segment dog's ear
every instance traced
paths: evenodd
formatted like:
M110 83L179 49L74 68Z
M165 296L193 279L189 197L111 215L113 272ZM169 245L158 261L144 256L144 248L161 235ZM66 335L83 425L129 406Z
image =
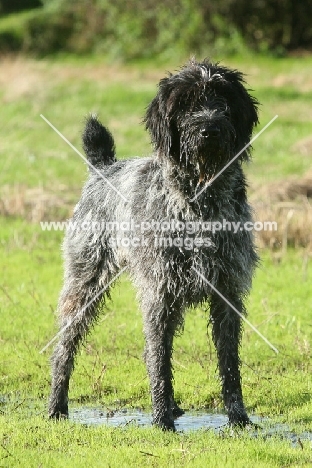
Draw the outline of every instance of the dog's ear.
M172 115L172 107L173 107L170 83L170 78L165 78L160 81L157 95L151 102L147 108L144 120L145 126L151 136L151 140L154 147L159 156L162 157L170 155L175 159L179 159L180 152L178 131Z
M231 93L231 110L232 120L234 124L236 133L236 150L238 151L244 147L249 142L252 137L253 128L258 124L258 108L259 102L254 97L250 95L245 86L245 82L242 74L236 70L234 73L232 71L232 80L233 93ZM247 148L245 156L248 157L249 150Z

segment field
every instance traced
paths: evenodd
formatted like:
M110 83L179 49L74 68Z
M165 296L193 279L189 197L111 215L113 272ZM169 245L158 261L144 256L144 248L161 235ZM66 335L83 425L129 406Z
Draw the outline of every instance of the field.
M260 247L261 265L257 272L248 304L249 320L280 351L277 355L246 324L242 345L242 372L245 401L250 415L261 420L259 431L200 430L169 434L153 428L126 424L116 427L107 424L89 425L78 419L55 423L47 419L46 410L50 384L49 359L52 347L39 353L57 331L54 313L62 280L61 244L63 233L58 231L41 231L40 220L65 220L70 214L86 178L86 166L76 153L39 117L41 113L74 145L81 151L80 138L84 116L94 110L108 126L116 138L118 158L150 154L150 143L141 121L146 107L156 90L156 84L166 70L176 70L178 63L160 64L142 63L127 65L110 64L98 57L81 58L61 57L53 61L6 57L0 63L1 134L0 143L0 261L1 269L0 292L0 467L135 467L139 466L196 467L307 467L312 465L312 402L311 321L312 241L299 244L276 242L269 248ZM252 199L256 200L272 186L282 187L290 180L299 180L311 172L312 139L311 135L312 57L275 59L258 56L233 57L225 62L248 73L247 81L261 103L259 132L276 114L280 117L254 142L254 160L246 169ZM142 359L143 343L141 316L134 292L127 276L123 276L113 291L112 297L93 332L80 351L70 389L70 413L101 409L104 413L141 410L150 415L151 411L148 383ZM207 322L208 311L199 307L187 315L184 334L176 339L174 357L176 395L182 407L190 412L223 415L215 354ZM285 238L285 221L292 207L280 214L279 239ZM295 202L311 214L311 205L307 198ZM311 232L310 218L305 217L299 228Z

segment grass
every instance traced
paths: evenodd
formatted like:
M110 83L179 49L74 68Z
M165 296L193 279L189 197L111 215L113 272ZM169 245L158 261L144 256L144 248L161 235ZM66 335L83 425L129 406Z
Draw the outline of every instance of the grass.
M308 467L312 459L303 450L293 449L285 442L278 441L277 439L252 441L245 435L238 437L224 436L221 440L208 433L202 432L179 436L171 434L163 434L154 429L139 430L130 428L117 430L111 429L83 427L68 423L61 423L57 426L37 418L22 423L18 434L10 422L6 429L5 436L5 444L7 444L7 458L13 465L6 466L26 466L31 468L40 466L61 467L75 466L79 468L88 465L95 467L121 466L125 468L138 466L151 467L167 466L171 468L180 466L200 468L209 465L219 468L234 466L240 468L250 466L265 467L269 466L274 468L283 466L302 467ZM38 440L34 435L39 430L48 437ZM28 464L24 465L26 445ZM247 460L242 454L247 451L250 456Z
M312 431L311 372L311 328L309 314L311 307L311 262L304 263L307 251L291 250L278 261L272 252L261 251L262 266L258 269L248 303L249 319L280 351L276 356L259 337L246 326L242 346L242 373L245 398L249 413L266 417L277 431L269 438L260 430L257 438L247 432L217 434L205 430L181 434L166 434L152 428L89 426L69 421L56 424L46 419L46 407L50 384L49 348L45 354L38 353L56 332L54 312L62 280L61 250L62 232L42 232L38 223L28 221L27 212L22 216L0 217L0 467L76 466L135 467L139 466L200 467L208 465L216 467L311 467L312 459L310 442L299 434ZM125 67L100 62L99 57L87 59L60 58L55 61L34 61L17 57L3 59L0 65L1 130L0 200L20 186L47 190L55 194L70 193L72 205L86 177L86 168L79 158L39 116L44 115L79 149L84 114L96 110L115 135L119 158L150 153L149 139L140 122L146 106L155 93L156 85L164 70L178 68L176 63L157 69L148 64L137 64ZM79 354L70 389L70 409L87 407L120 408L142 408L151 411L148 383L142 359L143 341L141 317L134 290L124 275L113 290L113 295L93 332ZM261 102L260 118L262 127L277 113L280 117L254 144L254 162L246 168L250 185L257 186L271 180L280 181L291 174L301 175L309 169L310 159L295 148L310 137L311 58L270 59L262 57L235 57L225 62L249 73L248 82ZM202 409L208 412L222 412L215 356L207 323L208 311L199 307L187 314L184 334L176 339L174 356L176 396L185 410ZM296 437L294 445L278 430L279 424L286 424Z
M180 466L200 468L209 465L219 468L234 466L240 468L250 466L265 467L269 466L274 468L283 466L302 467L310 467L311 459L308 453L300 449L293 449L285 442L279 441L274 437L270 440L260 440L252 441L245 435L238 437L225 436L218 439L212 434L201 432L179 436L171 434L163 434L154 429L139 430L130 428L117 430L111 429L81 427L69 423L56 426L38 418L22 423L19 432L9 423L5 433L5 442L9 448L7 450L7 460L14 464L6 466L24 466L25 446L29 457L27 466L31 468L40 466L59 467L75 466L79 468L88 465L95 467L121 466L125 468L138 466L151 467L167 466L171 468ZM34 435L40 430L48 436L39 440ZM243 455L247 450L249 454L248 459ZM12 445L12 433L15 441ZM20 446L24 448L24 452L20 450Z

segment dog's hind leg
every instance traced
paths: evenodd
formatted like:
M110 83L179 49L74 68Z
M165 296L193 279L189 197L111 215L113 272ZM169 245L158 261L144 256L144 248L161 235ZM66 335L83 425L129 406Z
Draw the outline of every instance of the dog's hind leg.
M52 366L52 387L49 406L49 416L57 419L68 416L68 393L69 381L74 365L74 359L80 343L82 339L86 336L90 327L97 317L97 308L102 296L101 289L98 283L89 283L78 289L74 286L75 280L73 279L71 288L65 283L59 302L60 325L61 337L55 349L51 360Z
M239 349L242 329L241 318L218 294L214 293L211 298L210 305L210 311L212 327L212 334L218 357L219 369L222 385L222 392L224 404L228 414L230 425L245 426L250 423L243 401L241 383ZM244 313L244 308L241 299L234 294L232 295L219 289L219 290L240 313Z
M57 419L68 416L68 393L69 381L74 365L74 359L80 343L86 336L90 327L95 321L98 315L98 307L102 298L109 295L109 283L118 270L111 259L110 251L94 245L92 249L81 246L82 240L77 250L77 244L70 239L65 245L65 283L60 296L58 308L60 325L60 339L55 349L51 360L52 368L52 387L49 406L49 416Z

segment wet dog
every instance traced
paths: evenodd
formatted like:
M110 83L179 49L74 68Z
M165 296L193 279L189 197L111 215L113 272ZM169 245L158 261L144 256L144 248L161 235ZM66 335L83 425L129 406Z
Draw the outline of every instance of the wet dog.
M209 305L213 339L217 352L223 399L231 425L245 426L250 423L243 401L241 385L239 350L242 329L241 318L233 309L245 314L243 301L251 286L253 272L257 262L252 233L242 227L235 232L230 228L233 222L243 226L252 219L246 193L246 186L242 163L249 158L250 147L240 151L248 144L257 121L257 101L247 92L242 73L205 60L199 63L192 59L176 73L160 80L157 95L148 106L144 120L154 147L154 154L149 157L116 161L113 137L94 115L88 118L83 136L84 149L90 163L89 177L72 219L76 227L67 232L64 243L65 279L58 306L62 335L52 357L52 390L49 409L50 417L60 418L68 416L68 386L78 346L96 319L112 284L121 269L126 267L137 289L142 310L146 344L144 356L150 380L153 410L153 424L174 431L174 418L184 413L174 400L172 365L171 361L174 335L183 326L184 314L188 307L204 303ZM209 229L213 223L219 229Z

